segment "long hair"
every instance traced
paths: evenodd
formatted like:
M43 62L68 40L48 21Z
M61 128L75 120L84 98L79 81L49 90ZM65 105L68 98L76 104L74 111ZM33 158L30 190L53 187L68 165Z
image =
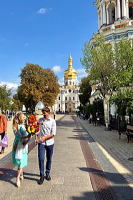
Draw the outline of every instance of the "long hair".
M18 124L20 124L20 116L23 115L23 112L19 112L14 116L13 121L13 130L17 130L18 128Z

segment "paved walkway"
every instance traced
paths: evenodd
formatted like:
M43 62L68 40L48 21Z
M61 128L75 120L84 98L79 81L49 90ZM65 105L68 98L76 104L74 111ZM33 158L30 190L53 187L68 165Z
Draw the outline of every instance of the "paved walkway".
M133 184L133 148L133 142L127 143L127 137L122 135L120 140L116 131L105 131L103 126L99 127L90 125L87 120L82 120L74 116L65 115L57 123L57 135L55 139L55 149L53 161L52 180L49 182L45 181L42 186L38 186L37 183L39 176L37 157L37 150L36 146L29 154L29 165L25 169L25 178L20 189L15 187L15 181L16 171L11 166L10 170L8 166L7 166L0 170L0 189L1 199L12 199L10 200L19 199L26 200L30 199L61 200L109 200L116 199L109 195L108 190L111 187L117 200L133 200L133 192L132 188ZM103 172L108 186L101 191L97 190L103 187ZM96 163L99 168L94 167L97 165L92 165L91 162ZM89 148L91 152L90 154L86 154ZM7 160L9 164L10 157L7 156ZM89 155L93 153L93 157ZM99 180L95 178L99 176ZM0 162L0 169L2 166ZM86 145L86 151L84 148Z
M79 133L72 130L76 130L76 126L74 121L72 120L71 116L67 115L62 119L57 122L57 135L55 138L55 148L53 160L52 179L49 183L45 180L43 185L38 185L37 181L39 178L39 174L37 156L37 146L32 150L29 155L29 165L25 168L25 172L24 174L25 178L20 188L15 188L15 176L16 172L14 168L9 169L9 167L5 168L0 170L0 192L1 196L0 199L3 200L7 199L12 200L26 200L30 199L41 200L77 200L95 200L95 198L89 176L85 171L81 170L82 167L86 169L86 164L80 145L79 140L73 139L74 135Z
M86 120L82 120L78 118L78 121L86 131L89 136L89 138L88 143L92 150L96 160L98 161L104 172L108 180L109 180L112 185L113 190L115 191L117 195L119 200L133 200L133 140L128 143L127 142L127 137L123 134L119 140L118 131L105 131L105 128L102 126L94 126L91 124Z

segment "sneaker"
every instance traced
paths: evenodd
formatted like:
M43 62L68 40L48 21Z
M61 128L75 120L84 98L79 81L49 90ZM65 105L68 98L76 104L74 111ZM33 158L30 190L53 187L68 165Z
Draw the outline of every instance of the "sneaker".
M45 177L47 181L50 181L51 180L50 173L46 172L46 177Z
M36 182L40 185L43 184L44 180L44 176L42 176L41 175L40 180L37 181L39 182Z

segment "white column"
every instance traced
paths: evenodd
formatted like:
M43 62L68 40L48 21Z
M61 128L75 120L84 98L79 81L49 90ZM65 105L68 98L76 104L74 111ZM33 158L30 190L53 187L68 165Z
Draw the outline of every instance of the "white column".
M102 5L101 8L101 27L103 24L103 14Z
M129 0L126 0L126 16L128 20L129 18Z
M101 27L101 12L99 12L99 27Z
M103 14L103 24L106 24L106 16L105 3L103 3L103 8L102 6Z
M100 16L98 11L98 31L100 28Z
M109 24L109 9L107 7L107 24Z
M122 0L122 17L125 18L126 18L126 5L125 0Z
M117 0L117 19L120 19L121 17L120 2L120 0Z

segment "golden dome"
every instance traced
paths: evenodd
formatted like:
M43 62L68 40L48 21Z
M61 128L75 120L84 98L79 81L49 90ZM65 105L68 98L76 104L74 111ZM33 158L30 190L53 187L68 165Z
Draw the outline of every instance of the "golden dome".
M77 77L77 71L73 68L72 63L73 60L71 56L70 56L68 60L68 68L69 69L65 70L64 75L65 79L70 79L68 78L76 79Z

